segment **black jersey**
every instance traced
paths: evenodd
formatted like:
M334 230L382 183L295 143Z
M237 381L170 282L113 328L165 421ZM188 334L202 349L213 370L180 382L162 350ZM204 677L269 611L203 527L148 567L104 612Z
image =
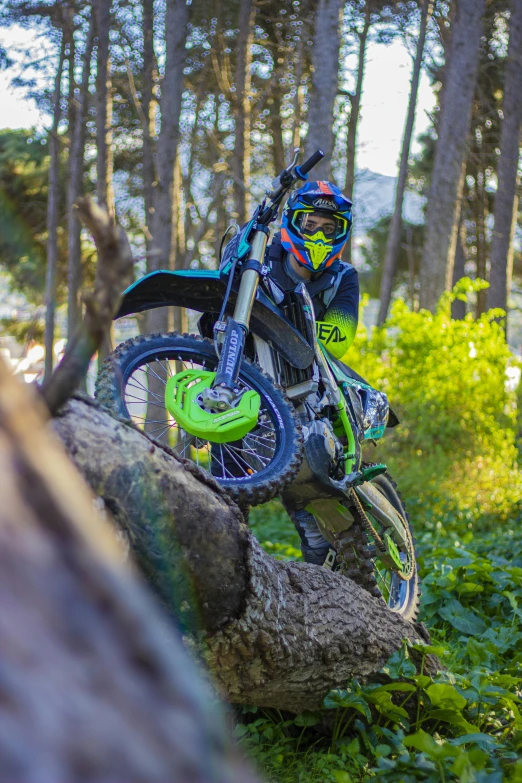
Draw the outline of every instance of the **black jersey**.
M338 260L325 271L307 281L299 277L289 264L287 251L281 245L279 234L275 234L269 249L268 258L270 268L269 283L273 299L281 301L285 293L295 290L297 285L304 282L313 302L316 317L317 335L321 342L336 358L341 359L353 341L358 324L359 288L357 272L352 265Z

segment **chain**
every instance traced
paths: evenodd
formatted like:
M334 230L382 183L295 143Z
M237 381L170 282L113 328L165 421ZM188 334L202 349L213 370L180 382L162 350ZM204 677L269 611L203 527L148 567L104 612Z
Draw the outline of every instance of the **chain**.
M362 523L366 529L374 538L377 545L382 552L386 552L386 546L375 529L372 523L368 517L362 505L356 492L352 489L350 495L359 514Z
M404 528L406 535L406 541L408 553L408 571L397 570L398 575L405 581L410 581L414 575L415 571L415 551L409 525L398 511L394 509L398 516ZM356 492L352 488L351 493L351 497L358 512L361 521L367 532L373 536L376 544L382 553L386 551L386 545L382 540L365 511Z

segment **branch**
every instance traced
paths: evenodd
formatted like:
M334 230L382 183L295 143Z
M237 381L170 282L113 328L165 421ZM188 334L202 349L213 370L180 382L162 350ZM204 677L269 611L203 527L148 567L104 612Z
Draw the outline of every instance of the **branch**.
M86 313L79 331L69 340L63 359L50 379L42 385L41 391L51 415L55 415L57 411L85 378L91 359L102 343L105 334L109 332L113 318L119 307L122 292L132 280L133 257L125 232L117 226L106 210L99 207L88 197L79 200L76 206L78 216L93 236L98 254L94 292L85 298Z

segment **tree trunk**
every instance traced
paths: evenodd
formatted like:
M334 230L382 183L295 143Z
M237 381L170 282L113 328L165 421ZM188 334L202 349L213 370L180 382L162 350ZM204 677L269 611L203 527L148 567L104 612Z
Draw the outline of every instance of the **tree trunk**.
M283 120L281 114L283 88L278 84L274 84L272 92L273 103L271 109L272 150L272 155L274 170L274 176L277 176L285 167L285 152L283 138ZM276 72L276 80L278 77L278 72Z
M477 237L477 255L476 266L477 278L487 281L486 246L486 211L485 174L483 158L483 145L479 151L480 161L477 173L476 223ZM479 317L486 311L486 289L477 292L477 299L476 316Z
M2 504L0 510L0 602L2 606L2 630L0 636L0 665L2 673L0 782L16 781L124 781L128 783L203 783L254 782L254 777L233 747L228 734L226 717L193 662L189 659L178 633L147 593L133 569L123 564L123 554L109 525L94 510L94 499L58 443L44 430L45 411L34 390L19 382L0 362L0 448Z
M332 170L332 156L334 144L333 122L334 118L334 105L338 90L338 78L341 18L343 6L342 0L318 0L315 21L315 32L312 52L313 66L313 73L311 95L307 117L309 126L306 147L306 159L319 148L325 153L325 157L313 170L311 176L315 179L330 179Z
M404 134L394 208L389 231L381 281L380 294L380 305L378 317L378 325L382 325L386 319L390 303L393 284L397 266L402 220L402 210L408 170L409 153L415 118L416 104L422 64L427 25L432 11L432 0L423 0L416 54L413 66L408 111Z
M494 208L494 225L491 248L490 288L488 298L488 306L507 310L507 300L510 290L513 259L513 241L518 209L517 182L520 134L522 123L522 14L522 0L512 0L509 26L510 34L507 61L505 67L505 83L503 105L503 116L500 146L500 157L497 170L498 184Z
M99 205L108 209L110 215L114 215L113 170L112 129L112 87L110 57L110 33L112 0L95 0L95 7L98 43L97 50L96 103L97 182L96 192ZM98 370L105 359L113 349L112 329L105 337L98 353Z
M167 0L165 24L166 57L164 74L161 86L161 127L156 148L156 167L158 178L154 193L154 199L152 227L152 249L154 253L150 259L150 270L165 268L169 268L173 250L173 189L174 173L179 135L179 123L183 86L183 71L185 59L185 45L188 16L188 8L186 0ZM165 308L159 308L148 313L149 331L166 331L168 327L168 320Z
M466 229L461 211L455 256L453 272L452 287L465 275L465 264L466 260L465 237ZM463 319L466 314L466 303L458 299L452 302L451 311L451 316L455 319Z
M251 81L252 45L253 27L256 8L252 0L240 0L239 9L239 30L236 51L235 100L235 146L231 166L234 176L234 194L235 210L239 222L244 223L249 219L250 203L250 159L251 155L250 144L251 118Z
M154 142L156 113L155 86L154 25L154 0L143 0L142 4L143 24L142 22L143 36L142 106L143 160L143 184L145 215L146 240L147 251L151 250L152 225L154 204L154 186L156 179L154 160ZM147 260L147 272L154 268L148 255Z
M297 42L294 61L295 75L295 94L293 103L292 132L291 136L292 140L291 147L292 150L301 146L301 139L300 135L302 127L303 105L303 94L304 88L302 84L305 70L305 61L303 37L303 33L301 33Z
M444 98L442 103L432 179L426 214L425 239L420 271L420 306L434 311L442 293L450 288L453 272L453 262L456 246L466 150L474 91L476 82L483 24L482 19L486 0L459 0L451 37L449 60L445 73Z
M69 340L74 333L81 318L79 295L82 277L81 248L81 226L75 214L75 203L82 194L83 184L85 140L85 128L87 113L90 68L95 32L95 23L94 14L91 14L88 36L85 46L81 81L77 95L73 95L72 104L70 108L71 125L70 132L69 177L69 185L67 197L68 219L68 320L67 332Z
M173 203L173 209L175 221L173 243L174 251L171 265L173 270L183 270L187 268L186 263L186 253L185 216L184 187L183 178L180 159L178 155L176 162L174 174ZM188 331L188 323L186 309L182 307L172 307L172 326L173 330L182 334ZM181 371L182 367L180 362L179 371Z
M350 199L353 198L353 193L355 181L355 168L356 146L357 129L360 112L360 107L364 75L366 48L367 40L370 24L370 8L368 2L366 6L364 27L360 37L357 76L355 93L350 96L351 109L347 135L346 158L346 171L344 192ZM344 255L347 262L351 263L352 237L350 234Z
M346 171L344 191L345 195L352 199L355 180L355 166L356 144L357 128L360 111L360 107L364 77L367 38L370 26L370 8L368 2L366 6L364 27L360 36L358 62L356 87L355 92L350 98L351 106L347 137L347 153Z
M69 453L97 496L102 497L120 526L131 533L138 563L169 611L174 613L186 629L204 628L206 655L223 697L234 703L251 703L296 711L320 708L327 690L344 685L349 677L368 677L376 673L404 638L419 638L418 630L350 580L315 565L279 562L260 549L235 506L210 476L168 449L155 447L140 431L115 421L104 410L74 399L53 425Z
M48 234L47 251L45 334L44 336L45 360L44 378L49 378L52 372L53 363L54 332L57 289L58 243L59 201L60 190L59 183L59 148L58 129L61 116L61 83L65 54L66 42L63 33L53 97L53 123L49 135L49 179L47 213L47 230Z
M107 208L110 214L114 214L114 199L112 183L113 171L112 136L112 88L110 68L110 33L112 0L95 0L95 7L98 43L97 50L96 101L96 132L97 154L97 185L96 192L99 205Z

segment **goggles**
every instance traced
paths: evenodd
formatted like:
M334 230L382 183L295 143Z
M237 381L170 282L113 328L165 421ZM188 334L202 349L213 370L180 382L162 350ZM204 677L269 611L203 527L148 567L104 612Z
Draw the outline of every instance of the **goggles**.
M295 230L304 237L313 239L316 234L322 233L326 241L331 242L336 242L346 237L349 229L348 221L344 218L337 215L333 215L323 211L314 210L313 208L295 209L292 216L291 223Z

